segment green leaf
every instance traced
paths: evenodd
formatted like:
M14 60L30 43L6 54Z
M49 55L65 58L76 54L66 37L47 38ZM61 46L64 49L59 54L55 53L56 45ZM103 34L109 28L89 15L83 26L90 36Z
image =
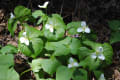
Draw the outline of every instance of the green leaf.
M19 42L18 48L20 52L21 50L21 53L25 54L27 56L31 56L33 53L29 47L24 44L20 44Z
M96 59L96 60L91 58L91 56L88 56L88 57L81 61L79 65L85 67L83 68L88 68L90 70L95 70L100 66L100 62L102 62L98 59Z
M42 59L40 63L41 63L43 70L48 73L51 74L55 73L57 68L60 66L60 62L59 62L54 58L50 59Z
M13 59L14 59L12 54L8 54L6 55L0 55L0 67L4 67L9 68L9 67L14 65L14 63Z
M106 63L104 64L109 65L112 63L113 51L112 46L110 44L106 43L103 44L103 49L104 49L103 53L105 57L105 61Z
M32 46L34 51L34 55L35 57L39 55L43 48L43 41L39 38L32 38L30 41L32 42Z
M67 46L63 45L60 45L56 47L54 54L55 56L59 56L66 55L70 54L70 50L69 46L65 45Z
M40 63L41 59L36 59L32 60L32 63L30 63L31 69L32 67L33 72L40 72L38 71L42 68Z
M93 42L94 41L83 41L84 44L91 47L94 51L95 50L99 47L103 45L102 44Z
M8 69L10 68L2 67L0 66L1 71L0 72L0 80L11 80L9 79L14 80L19 80L19 76L16 71L12 68Z
M47 42L45 46L46 49L49 50L53 50L54 51L54 55L57 56L68 55L70 52L70 46L69 45L71 41L71 38L70 37L66 37L66 38L60 41L56 42Z
M27 8L26 8L23 6L18 6L14 9L14 13L17 18L23 17L31 15L31 10Z
M38 18L38 17L46 15L41 11L43 10L37 10L33 12L32 15L34 18Z
M120 32L112 32L110 39L110 43L112 44L116 42L119 42L120 40Z
M96 78L99 79L101 74L103 74L101 73L103 72L97 70L93 71Z
M9 79L14 80L19 80L19 76L18 75L13 68L14 64L14 58L12 54L2 55L4 54L0 55L0 70L1 68L0 73L0 80L11 80ZM10 69L10 67L11 67L11 68Z
M34 28L29 26L30 25L24 24L25 28L25 30L27 33L27 35L30 39L33 38L42 36L44 34L42 32Z
M81 46L80 40L79 40L75 38L73 38L71 44L70 45L71 53L74 54L78 54L80 46Z
M9 19L8 22L8 29L12 36L14 36L14 31L15 31L17 27L17 23L19 21L13 18L11 19Z
M93 51L89 49L86 47L80 47L79 50L78 55L80 60L84 59L92 53Z
M68 34L73 35L77 34L78 33L77 30L78 27L81 27L81 22L79 21L77 22L72 22L67 24L67 26Z
M11 45L6 45L8 46L3 47L0 51L2 54L13 54L18 52L16 47Z
M44 32L44 35L47 39L52 40L58 40L64 37L66 25L65 24L61 17L62 16L60 16L57 14L53 14L52 17L48 17L48 19L46 23L47 24L52 25L52 26L54 30L54 32L50 32L50 30L45 28L45 24L44 26L44 30L43 28Z
M73 80L88 80L87 71L83 69L80 69L76 70L73 74Z
M110 29L114 31L118 31L119 30L120 32L120 20L113 20L108 22Z
M70 80L71 79L73 74L73 70L68 68L64 66L61 66L57 69L56 74L56 80Z

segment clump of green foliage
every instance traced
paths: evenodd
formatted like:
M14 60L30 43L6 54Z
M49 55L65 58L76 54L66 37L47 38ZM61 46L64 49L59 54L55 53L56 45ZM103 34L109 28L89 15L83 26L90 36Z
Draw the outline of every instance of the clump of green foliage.
M14 11L14 16L9 19L8 22L8 29L13 37L14 35L14 31L16 30L18 22L23 28L23 30L19 33L19 37L18 46L16 50L15 51L14 47L10 48L12 54L13 53L18 51L29 57L32 57L33 59L31 63L29 62L37 80L85 80L89 80L90 74L90 73L94 73L95 76L97 80L105 80L103 69L104 68L112 63L113 50L112 49L111 45L108 43L96 43L95 40L96 38L94 33L93 32L88 26L85 21L69 22L71 23L65 24L62 17L58 14L47 15L41 10L35 10L33 13L30 9L23 7L25 6L17 6ZM34 24L40 26L38 25L42 24L42 28L39 30L36 29L28 24L28 22L34 23ZM5 48L2 48L0 51L4 57L8 55L4 54L10 52L4 52ZM45 79L46 75L47 72L47 79ZM7 60L9 59L8 57Z

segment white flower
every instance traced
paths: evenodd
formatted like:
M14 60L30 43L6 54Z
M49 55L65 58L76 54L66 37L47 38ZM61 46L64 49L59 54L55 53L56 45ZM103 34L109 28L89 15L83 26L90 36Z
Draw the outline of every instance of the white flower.
M92 53L91 58L95 59L98 58L101 60L105 60L105 56L103 54L103 46L102 48L101 46L97 48L96 51L97 52Z
M47 1L42 5L38 5L39 8L47 8L47 6L49 3L49 1Z
M85 21L82 21L81 24L81 28L80 26L77 30L77 32L82 32L85 33L83 32L90 33L90 28L88 27L87 26Z
M20 37L20 42L25 44L28 45L29 45L29 40L28 39L24 37Z
M77 62L71 57L69 60L68 68L77 67L79 66L78 62Z
M45 27L47 30L48 28L50 32L53 32L54 30L53 26L49 24L46 24Z
M23 32L23 36L26 36L26 32Z
M23 43L27 45L28 46L29 45L29 41L26 36L26 32L23 32L23 37L20 37L20 43Z
M81 21L81 26L83 26L81 27L86 26L86 22L85 21Z
M85 26L83 27L79 27L77 30L77 32L82 32L85 33L83 32L90 33L90 28Z
M13 13L11 11L10 16L11 19L15 17Z
M97 48L96 51L102 53L103 51L103 46L102 48L101 46Z
M102 75L101 73L99 80L106 80L103 73Z

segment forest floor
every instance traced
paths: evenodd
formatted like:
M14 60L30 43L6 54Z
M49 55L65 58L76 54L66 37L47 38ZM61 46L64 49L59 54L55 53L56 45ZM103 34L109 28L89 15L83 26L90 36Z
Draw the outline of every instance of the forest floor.
M120 20L120 1L118 0L103 0L105 1L97 0L89 0L91 1L85 0L70 0L72 1L66 0L51 0L47 10L48 14L55 13L61 14L63 18L66 23L73 21L76 21L83 20L87 22L90 28L94 30L97 34L97 38L96 42L102 42L100 43L109 42L109 40L111 32L108 26L107 22L110 20ZM8 45L6 44L11 44L15 46L17 46L19 28L15 31L15 35L13 38L10 34L7 28L7 21L10 15L10 12L13 12L15 6L19 5L23 5L27 7L32 9L33 11L40 8L37 7L38 4L40 4L44 3L45 0L30 0L24 1L26 0L12 0L14 1L8 0L2 0L0 3L0 45L3 46ZM105 69L105 76L106 76L108 80L120 80L120 42L118 42L113 44L112 45L114 52L113 61L113 63ZM27 61L25 56L21 54L17 54L19 55L15 55L15 64L16 62L15 68L20 67L20 66L24 69L17 70L19 69L15 70L19 73L24 70L29 68L30 67L27 63L26 61ZM30 73L32 73L33 72L29 72L27 73L21 77L21 80L25 80L24 77L25 79L28 75L33 78L34 78L34 75ZM20 61L21 63L20 65L17 61ZM109 74L108 72L109 70Z

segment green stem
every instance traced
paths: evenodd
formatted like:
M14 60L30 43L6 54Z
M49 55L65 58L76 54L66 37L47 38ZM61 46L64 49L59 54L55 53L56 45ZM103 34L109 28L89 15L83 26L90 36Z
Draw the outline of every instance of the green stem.
M28 69L22 72L20 75L21 76L26 73L32 70L31 68L29 69Z

